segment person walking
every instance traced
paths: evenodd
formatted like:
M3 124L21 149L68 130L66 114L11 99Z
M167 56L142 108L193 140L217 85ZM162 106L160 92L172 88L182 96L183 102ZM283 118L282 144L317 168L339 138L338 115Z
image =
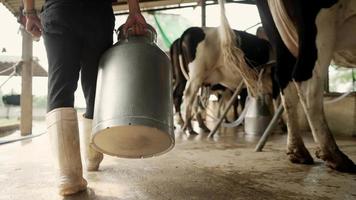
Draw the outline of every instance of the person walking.
M74 95L80 75L83 91L86 102L86 110L81 119L81 131L86 171L97 171L104 155L90 147L91 127L93 117L97 74L99 61L103 52L112 46L115 20L111 0L46 0L39 18L35 8L35 0L23 0L24 6L23 14L26 18L26 30L35 37L43 37L48 59L48 95L46 120L48 132L50 136L52 150L54 157L58 181L59 194L64 195L74 194L87 188L87 181L83 178L81 158L77 112L74 108ZM138 0L128 0L129 10L129 15L123 27L124 33L129 30L137 36L145 33L147 25L145 20L141 13Z

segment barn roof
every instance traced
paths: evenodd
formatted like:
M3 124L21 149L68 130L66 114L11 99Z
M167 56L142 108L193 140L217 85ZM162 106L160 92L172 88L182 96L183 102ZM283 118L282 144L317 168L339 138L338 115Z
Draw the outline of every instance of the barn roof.
M198 1L201 1L199 0L140 0L140 4L141 10L158 10L176 8L191 6L196 6ZM16 16L18 16L19 12L19 8L22 4L22 0L0 0L7 8L8 10ZM113 5L114 11L118 14L122 13L126 13L128 8L127 5L127 1L125 0L117 0ZM227 2L246 3L251 4L255 4L255 0L226 0ZM37 10L41 10L42 4L43 4L45 0L36 0L35 2L35 6ZM210 1L206 1L206 4L214 4L218 2L216 0Z
M21 57L17 56L0 55L0 76L7 76L14 72L15 69L17 73L19 74L17 75L21 75ZM32 63L33 61L32 67L33 65L33 71L32 69L33 76L44 77L45 77L48 75L46 70L39 64L38 59L39 58L34 57Z

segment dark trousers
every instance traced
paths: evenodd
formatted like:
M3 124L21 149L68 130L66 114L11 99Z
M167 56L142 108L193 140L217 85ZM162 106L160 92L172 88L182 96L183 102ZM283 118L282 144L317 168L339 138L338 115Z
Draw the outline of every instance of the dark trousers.
M95 95L98 66L101 55L113 44L113 32L115 19L110 2L102 1L93 2L69 1L47 1L44 6L41 16L41 20L43 27L43 36L48 58L48 97L47 110L48 112L56 108L65 107L74 107L74 93L77 88L77 84L80 74L83 91L86 102L86 109L85 118L93 119Z

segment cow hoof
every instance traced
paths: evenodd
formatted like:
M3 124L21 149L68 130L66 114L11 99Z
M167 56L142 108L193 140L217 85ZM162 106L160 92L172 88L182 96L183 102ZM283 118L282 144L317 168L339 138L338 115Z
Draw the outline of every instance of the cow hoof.
M181 119L180 118L177 122L178 125L183 126L184 125L184 121Z
M308 150L303 146L301 149L301 147L297 148L288 148L287 154L289 159L292 163L305 164L313 164L314 162L314 161Z
M193 130L190 130L189 133L191 135L198 135L198 133Z
M342 152L338 149L333 153L329 152L324 152L320 149L319 148L316 152L316 157L321 159L324 160L326 166L330 167L331 168L340 172L352 173L356 173L356 166L351 159L350 159Z
M187 129L189 129L187 125L185 123L181 128L181 129L184 133Z
M210 129L206 127L202 127L204 128L201 128L204 133L209 133L210 131Z

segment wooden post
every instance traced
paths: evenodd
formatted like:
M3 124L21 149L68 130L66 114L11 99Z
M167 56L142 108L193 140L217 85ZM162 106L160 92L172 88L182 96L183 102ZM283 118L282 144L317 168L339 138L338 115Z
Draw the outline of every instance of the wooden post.
M202 22L201 20L202 27L206 27L206 0L201 0L201 16L202 14L201 18Z
M22 58L23 62L21 74L22 75L21 92L21 100L20 98L21 110L20 131L22 136L30 135L32 132L32 47L33 49L32 37L29 33L28 34L24 28L25 27L21 27L22 39Z

